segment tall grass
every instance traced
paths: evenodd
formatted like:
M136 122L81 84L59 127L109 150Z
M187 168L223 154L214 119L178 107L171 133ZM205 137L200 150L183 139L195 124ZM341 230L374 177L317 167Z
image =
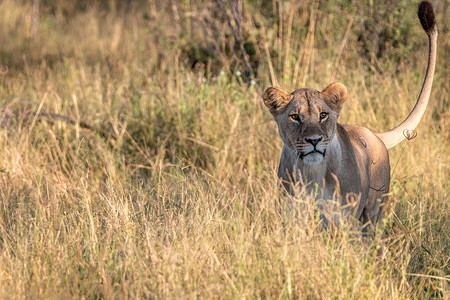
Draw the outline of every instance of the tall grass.
M360 124L376 131L390 129L407 115L417 98L426 65L427 41L415 16L416 5L407 1L365 4L348 1L319 1L308 5L302 1L238 1L220 6L217 2L184 0L136 2L93 1L62 4L52 1L41 2L36 36L32 35L33 2L4 0L0 2L0 98L1 116L0 144L0 298L264 298L323 298L384 299L449 298L450 192L448 68L445 62L449 60L449 5L444 0L436 4L440 34L437 67L431 100L415 139L402 143L390 152L392 171L391 193L385 225L370 242L345 227L321 231L308 198L300 197L292 208L305 218L285 218L276 181L276 170L282 145L269 112L262 105L260 92L274 83L288 90L304 86L321 89L333 81L343 82L350 91L339 122ZM76 124L26 115L27 110L65 114L90 124L94 130L83 129ZM382 243L388 251L382 260L377 254ZM241 33L234 37L231 26Z

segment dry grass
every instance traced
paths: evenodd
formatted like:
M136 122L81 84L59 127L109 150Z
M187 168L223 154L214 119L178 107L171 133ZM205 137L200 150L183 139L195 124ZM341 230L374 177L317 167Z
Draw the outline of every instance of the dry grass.
M407 10L385 26L407 28L414 49L386 42L383 57L371 52L362 57L358 31L370 17L376 17L375 7L343 5L349 1L323 2L310 6L294 2L269 1L260 7L250 0L242 1L242 38L248 51L255 47L251 62L257 85L251 85L238 40L231 35L226 19L213 14L210 2L181 1L134 3L126 10L110 3L90 10L67 6L52 10L52 0L41 6L37 36L32 36L32 3L4 0L0 2L0 68L9 70L0 75L0 106L14 111L37 110L68 115L93 125L92 131L65 122L16 117L9 126L0 127L0 298L300 298L405 299L449 297L450 217L449 192L450 188L448 71L449 50L448 3L438 2L438 20L441 32L437 72L430 104L414 140L400 144L390 152L393 177L386 224L373 241L365 241L344 227L333 231L321 231L307 198L299 200L298 207L312 217L287 220L281 216L275 175L281 147L275 124L262 104L258 86L266 87L275 81L287 89L300 85L321 89L334 79L342 82L349 88L349 98L339 121L359 124L382 131L398 123L411 109L419 91L425 66L427 39L414 15L416 7L404 5ZM389 252L382 261L376 257L382 238ZM197 55L205 43L213 55Z

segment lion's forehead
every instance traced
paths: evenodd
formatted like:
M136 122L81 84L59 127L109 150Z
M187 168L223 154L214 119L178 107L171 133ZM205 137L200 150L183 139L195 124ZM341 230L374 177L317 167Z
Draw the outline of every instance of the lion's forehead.
M296 108L297 113L304 115L316 115L323 111L323 105L320 104L322 103L309 103L309 105L306 103L300 103Z
M305 89L295 91L293 94L294 105L293 110L297 113L305 116L310 115L316 115L323 111L326 105L324 101L320 96L320 94L318 91Z

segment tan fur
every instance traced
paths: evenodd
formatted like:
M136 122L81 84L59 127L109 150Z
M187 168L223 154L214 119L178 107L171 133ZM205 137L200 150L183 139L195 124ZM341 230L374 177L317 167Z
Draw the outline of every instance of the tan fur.
M338 198L342 206L351 202L351 213L364 224L375 224L380 216L380 204L386 200L390 182L390 168L388 151L386 146L391 147L402 140L401 135L405 129L413 130L422 117L430 94L436 56L437 31L430 16L430 5L426 3L426 9L419 9L419 15L430 40L428 67L421 93L413 110L408 118L393 130L383 133L375 133L364 127L337 123L338 116L347 97L347 90L341 83L332 83L321 92L311 89L299 89L290 94L279 88L270 87L265 91L263 99L278 125L279 135L284 143L279 166L278 175L287 191L293 193L293 184L299 183L306 184L310 192L315 192L317 185L319 191L315 198L326 203Z
M274 113L274 117L279 127L279 132L284 144L280 162L278 175L286 189L292 193L292 184L298 181L305 183L316 183L320 186L318 198L326 200L341 196L341 203L344 204L349 195L361 195L361 200L354 213L355 217L365 222L370 221L376 223L379 205L378 199L383 199L388 191L390 176L389 160L386 148L379 138L366 128L352 125L342 125L337 123L339 111L346 98L346 90L342 84L333 84L322 92L309 89L300 89L291 94L292 99L285 107L283 112ZM300 159L299 153L311 151L312 145L308 147L308 137L322 137L315 148L326 149L325 155L321 158L322 154L309 154L319 156L313 162L305 163L306 156ZM301 117L301 122L295 122L289 115L296 113ZM327 112L328 116L320 122L320 112ZM274 90L269 89L266 95L273 94ZM311 184L307 186L313 191L315 187ZM335 190L340 190L340 195L336 195Z

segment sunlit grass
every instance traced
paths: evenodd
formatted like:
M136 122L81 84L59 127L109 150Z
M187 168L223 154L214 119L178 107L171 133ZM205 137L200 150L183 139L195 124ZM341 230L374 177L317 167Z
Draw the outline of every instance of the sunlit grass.
M176 36L169 7L154 6L159 14L153 15L151 0L147 12L133 7L129 12L90 10L77 12L72 16L42 10L36 41L30 37L31 5L5 0L0 3L0 29L5 41L0 46L0 68L9 70L0 76L0 104L18 113L10 125L0 129L0 297L5 298L237 298L246 297L295 298L410 299L449 296L450 219L449 194L448 72L442 63L448 55L448 27L440 36L439 64L429 107L418 129L418 138L401 144L390 151L392 171L391 193L384 229L379 231L372 242L344 227L323 232L308 199L300 198L297 205L308 218L287 218L280 207L276 171L282 145L272 118L263 106L258 88L246 81L245 75L191 67L181 50L188 41ZM426 36L417 29L417 40L424 39L411 60L405 58L394 73L386 67L378 71L360 56L356 39L349 39L337 71L332 64L346 27L324 35L335 24L347 24L347 18L319 12L315 40L333 44L322 48L314 47L314 73L310 70L303 79L310 88L322 89L334 75L349 88L349 97L339 120L344 123L356 123L378 131L389 129L406 117L413 105L420 89L426 59ZM73 116L92 125L92 131L65 122L21 117L23 109L35 111L40 107L43 111ZM270 58L276 68L294 69L298 53L291 51L287 61L280 57L265 58L258 84L263 88L271 85L268 64ZM186 1L176 1L183 21L194 24L201 7ZM275 72L280 85L288 89L292 79ZM270 47L283 46L268 28ZM383 260L377 255L383 239L387 252ZM301 14L297 22L306 24L309 14ZM418 20L401 20L419 28ZM265 23L277 27L277 21ZM191 37L196 42L195 29Z

